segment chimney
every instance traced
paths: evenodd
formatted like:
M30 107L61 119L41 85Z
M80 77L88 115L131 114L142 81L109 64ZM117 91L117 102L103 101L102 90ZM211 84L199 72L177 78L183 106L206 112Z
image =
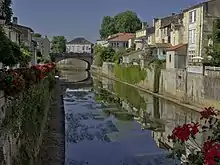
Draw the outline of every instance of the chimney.
M13 17L13 22L11 23L15 24L18 24L18 17Z
M174 13L172 13L172 16L177 15Z

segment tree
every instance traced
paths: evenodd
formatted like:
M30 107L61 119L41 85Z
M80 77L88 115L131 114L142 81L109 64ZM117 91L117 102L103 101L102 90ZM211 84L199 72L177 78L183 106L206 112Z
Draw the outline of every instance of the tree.
M40 38L42 35L40 33L36 33L35 32L34 37L36 37Z
M12 0L4 0L1 5L1 10L3 13L3 14L5 17L6 22L4 23L9 24L11 22L11 18L13 14L12 9Z
M99 30L101 38L104 39L113 34L117 33L116 29L115 28L114 18L113 18L109 16L104 16L102 22L100 32Z
M95 45L94 47L95 63L95 64L99 66L102 65L102 62L114 62L114 60L115 50L111 47L103 47L100 45Z
M52 48L51 46L52 53L64 53L66 50L66 40L64 36L54 36L52 40Z
M210 62L211 65L216 66L220 66L220 19L218 19L214 21L213 26L213 33L211 37L211 38L213 42L212 46L211 44L207 49L207 55L211 57Z
M141 20L138 18L136 13L128 10L128 11L123 12L118 14L114 17L115 21L115 27L118 32L121 32L134 33L138 30L140 30L142 25L141 24Z
M133 33L140 29L141 29L141 20L138 18L136 13L128 10L124 12L122 12L118 14L113 17L107 16L103 17L102 24L101 22L100 36L103 39L107 38L110 35L112 35L120 32Z

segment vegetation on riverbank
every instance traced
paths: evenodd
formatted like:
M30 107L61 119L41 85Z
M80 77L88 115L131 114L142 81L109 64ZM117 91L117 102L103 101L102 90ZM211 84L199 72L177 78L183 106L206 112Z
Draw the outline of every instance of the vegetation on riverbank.
M128 66L118 65L114 65L114 71L115 77L120 79L120 80L128 83L135 84L139 83L140 81L145 79L147 75L146 71L141 69L139 66Z
M41 144L42 137L42 133L44 129L45 123L47 119L47 114L50 104L51 97L53 88L55 83L54 76L54 64L46 64L39 66L34 66L31 68L26 68L13 70L3 71L1 74L1 89L5 92L6 105L3 107L6 113L6 115L1 125L1 138L5 139L5 143L11 142L5 137L11 137L13 140L13 145L9 152L16 154L11 156L13 157L13 165L30 164L34 164L35 159L38 153L39 148ZM14 150L15 148L20 151L18 153Z

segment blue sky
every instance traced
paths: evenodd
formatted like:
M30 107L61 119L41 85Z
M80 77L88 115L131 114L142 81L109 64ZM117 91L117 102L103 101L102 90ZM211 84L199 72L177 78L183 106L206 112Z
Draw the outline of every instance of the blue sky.
M83 36L89 40L93 42L97 39L99 39L99 29L101 21L103 16L108 15L112 16L120 12L127 10L131 10L137 13L140 18L144 21L151 23L154 17L160 17L168 15L174 12L178 12L182 9L193 5L202 1L203 0L36 0L13 0L13 11L15 15L19 18L19 24L26 25L33 28L35 32L38 32L42 34L50 37L56 35L63 35L69 40L79 36Z

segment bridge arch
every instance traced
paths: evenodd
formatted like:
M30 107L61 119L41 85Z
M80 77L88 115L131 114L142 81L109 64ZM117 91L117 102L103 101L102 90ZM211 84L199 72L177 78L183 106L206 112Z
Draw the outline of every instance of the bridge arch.
M90 70L93 60L93 54L89 53L56 53L58 54L53 54L56 63L63 60L68 59L78 59L87 63L88 65L87 64L87 69L85 70Z

